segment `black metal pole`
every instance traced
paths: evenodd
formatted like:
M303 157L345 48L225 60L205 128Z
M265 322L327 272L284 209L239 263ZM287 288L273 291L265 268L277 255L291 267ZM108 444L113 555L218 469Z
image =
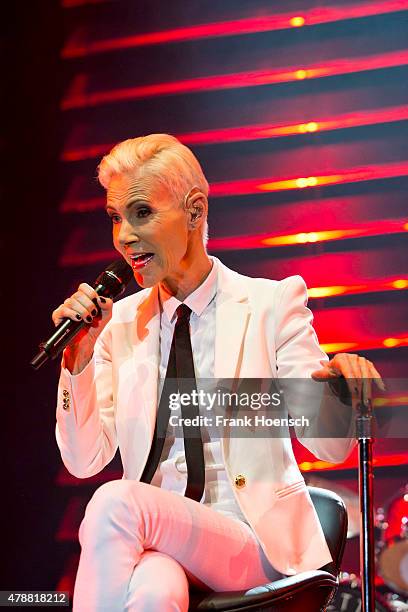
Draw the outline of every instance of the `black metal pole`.
M367 400L366 404L361 401L357 407L356 432L359 448L359 487L360 509L360 563L362 598L362 612L375 612L375 573L374 560L375 556L374 531L373 469L372 456L372 449L373 441L372 428L373 418L371 402Z

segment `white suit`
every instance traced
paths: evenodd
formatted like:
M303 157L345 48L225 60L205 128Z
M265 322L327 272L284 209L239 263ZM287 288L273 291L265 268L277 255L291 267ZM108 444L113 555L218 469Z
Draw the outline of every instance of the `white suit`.
M154 430L157 407L160 314L158 287L153 287L120 300L114 306L112 319L99 337L92 360L80 374L74 376L62 368L58 394L56 437L65 466L75 476L82 478L96 474L110 462L119 446L124 470L123 479L139 480L148 457ZM305 283L301 277L293 276L280 281L249 278L232 271L217 260L218 271L216 305L215 378L309 378L313 371L321 368L321 359L328 359L319 347L312 323L312 314L306 306L307 297ZM229 437L227 428L221 441L224 463L237 501L272 565L286 575L321 567L332 560L317 516L293 454L290 438ZM325 396L319 418L320 437L300 439L320 459L337 463L345 460L356 442L350 435L352 427L351 410L328 394L326 384L321 383ZM325 419L335 431L344 431L344 437L329 438L320 436ZM292 416L301 413L301 406L288 406Z

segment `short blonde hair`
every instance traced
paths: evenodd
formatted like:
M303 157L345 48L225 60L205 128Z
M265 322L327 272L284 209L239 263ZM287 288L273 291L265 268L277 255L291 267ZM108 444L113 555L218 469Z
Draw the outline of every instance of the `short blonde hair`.
M198 160L189 148L184 145L176 138L168 134L152 134L145 136L126 140L117 144L101 161L98 167L98 179L102 186L107 190L113 176L123 174L129 174L141 176L152 176L166 187L175 199L183 206L186 196L193 187L198 187L203 194L208 198L209 186ZM203 242L206 246L208 239L208 226L206 218L202 226Z

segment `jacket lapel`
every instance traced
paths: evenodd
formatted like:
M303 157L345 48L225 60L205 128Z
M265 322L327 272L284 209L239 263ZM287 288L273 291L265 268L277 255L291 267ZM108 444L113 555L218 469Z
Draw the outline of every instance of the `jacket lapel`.
M216 329L214 378L239 378L243 344L250 314L246 288L240 275L230 270L217 259L218 270L216 308Z
M149 428L150 438L154 437L153 436L157 406L157 397L158 375L160 352L160 345L159 341L160 333L160 311L157 287L153 287L147 296L138 306L134 322L133 337L133 354L134 366L139 375L135 378L140 381L137 392L142 402L146 420Z

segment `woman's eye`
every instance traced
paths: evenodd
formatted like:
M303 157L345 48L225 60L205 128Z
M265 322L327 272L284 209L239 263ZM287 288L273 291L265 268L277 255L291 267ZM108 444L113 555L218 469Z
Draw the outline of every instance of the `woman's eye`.
M110 215L110 218L113 224L117 224L120 223L121 220L119 215L117 215L113 214L115 215Z
M143 218L147 217L150 213L150 208L146 207L142 207L137 210L137 214L136 212L138 218Z

